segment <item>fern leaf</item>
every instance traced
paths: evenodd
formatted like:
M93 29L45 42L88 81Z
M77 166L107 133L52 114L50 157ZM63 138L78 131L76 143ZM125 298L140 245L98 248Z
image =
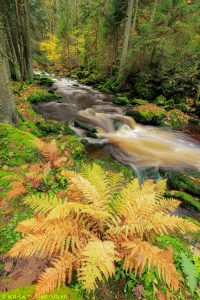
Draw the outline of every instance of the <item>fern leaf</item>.
M188 232L198 231L199 229L199 227L195 224L178 216L172 216L168 214L158 213L157 213L153 216L152 220L152 224L153 224L152 228L155 233L158 234L167 234L175 232L185 233Z
M42 193L40 194L35 194L27 196L24 200L25 204L29 205L31 209L33 209L35 213L41 214L41 215L45 214L49 212L58 205L62 203L62 200L53 195L54 196L47 194Z
M72 180L73 182L81 192L83 195L85 199L85 203L92 204L93 204L100 208L104 208L105 209L108 202L106 198L101 198L101 197L97 189L96 190L96 186L93 185L87 180L81 176L79 175L75 175Z
M81 175L91 183L96 189L102 199L107 199L107 201L110 194L109 193L108 179L106 174L102 167L96 164L91 165L93 166L87 165L83 166L83 169Z
M160 181L156 182L155 187L157 197L162 196L163 196L167 187L167 180L165 179L163 180L158 180Z
M123 243L127 251L128 249L128 254L125 255L124 267L127 272L131 272L134 267L135 269L135 275L139 272L141 276L146 265L149 271L151 267L152 267L157 269L160 277L162 277L165 282L175 290L178 290L180 286L180 279L178 273L175 268L173 261L173 256L171 250L164 250L152 245L145 241L141 241L137 240L134 242L129 242Z
M75 256L68 252L62 256L56 259L52 262L53 266L53 267L47 269L40 277L38 281L38 283L36 287L35 295L34 295L36 298L43 294L48 293L54 291L55 287L60 288L61 286L65 286L66 278L67 276L69 285L71 283L73 264L76 260Z
M100 209L94 205L90 204L85 204L74 202L66 202L64 203L59 205L50 212L47 217L47 220L60 219L66 218L67 217L71 214L73 213L74 215L79 216L84 214L90 216L91 216L98 220L98 219L105 220L111 219L113 218L111 214L108 212L104 211Z
M84 287L88 290L94 290L97 285L97 279L101 281L103 280L103 275L107 279L112 276L115 272L115 265L114 263L116 259L117 255L114 244L113 242L96 240L97 241L90 241L82 252L81 254L83 257L81 261L81 267L79 270L79 280L83 282Z
M187 284L190 289L192 293L192 295L195 291L197 287L197 282L198 274L195 266L189 259L185 254L186 253L182 252L180 253L181 259L181 263L183 270L183 271L186 276Z
M7 256L14 257L22 258L23 257L30 257L37 254L42 247L46 239L47 238L41 235L35 235L29 234L23 239L17 242L13 247L7 254Z
M124 178L123 179L123 174L121 173L117 173L111 172L113 173L108 174L107 179L108 177L108 187L111 194L113 194L119 192L120 189Z

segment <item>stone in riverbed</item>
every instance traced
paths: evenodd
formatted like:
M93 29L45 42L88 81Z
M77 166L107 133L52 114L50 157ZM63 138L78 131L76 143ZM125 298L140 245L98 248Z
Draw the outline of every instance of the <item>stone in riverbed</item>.
M91 133L95 133L94 134L96 133L96 129L92 126L84 122L80 121L75 121L74 125L77 127L78 127L87 131Z

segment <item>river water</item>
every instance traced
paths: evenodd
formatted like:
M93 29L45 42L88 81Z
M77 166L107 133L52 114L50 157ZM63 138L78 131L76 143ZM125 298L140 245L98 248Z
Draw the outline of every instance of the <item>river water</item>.
M54 119L68 123L72 129L76 132L80 139L86 140L88 144L107 145L108 150L114 158L124 164L132 167L141 181L141 171L147 168L155 168L165 170L181 170L193 169L200 170L200 144L191 139L188 135L178 132L157 127L149 126L138 124L131 118L126 116L126 108L112 104L113 96L104 94L88 86L80 84L75 80L68 78L56 78L53 87L62 97L59 101L43 102L36 103L35 110L46 118ZM189 212L182 211L183 215Z

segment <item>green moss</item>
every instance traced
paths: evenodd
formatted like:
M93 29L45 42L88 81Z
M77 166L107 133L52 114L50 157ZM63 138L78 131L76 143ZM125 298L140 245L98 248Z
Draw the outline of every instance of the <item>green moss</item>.
M27 99L30 103L34 104L40 101L54 101L60 98L59 96L53 93L46 93L41 91L41 92L34 93L27 98Z
M199 200L195 198L189 194L184 192L173 192L167 191L166 194L166 196L170 197L174 197L182 201L187 205L191 206L196 210L200 211L200 204Z
M35 75L34 78L34 82L40 85L40 86L44 86L51 87L53 84L53 80L51 78L47 77L43 77Z
M35 136L29 133L24 132L10 125L6 124L0 123L0 154L1 160L0 165L19 166L20 166L25 163L33 162L37 161L41 161L41 156L40 156L38 151L34 145L33 146L32 140L33 142L36 138Z
M56 290L55 291L55 292L49 294L43 295L37 298L37 300L62 300L66 299L75 300L79 300L83 299L79 292L78 292L71 288L67 287ZM33 294L35 291L35 286L28 286L24 287L16 289L7 292L1 293L0 294L0 299L3 300L10 300L14 299L19 300L30 300L33 295Z
M178 190L182 190L190 193L193 194L200 196L200 184L197 182L196 182L190 178L186 175L185 175L181 173L175 172L169 175L168 176L168 182L171 188Z
M132 99L134 100L130 100L130 103L133 105L139 105L148 104L148 101L147 100L137 99Z
M41 136L53 135L57 134L57 135L61 134L66 135L72 135L74 134L73 130L71 130L67 124L64 124L60 122L54 122L50 120L45 120L42 122L37 122L36 125L40 131Z
M134 119L138 122L140 122L146 124L151 124L155 125L159 123L162 118L165 117L165 113L166 113L164 109L157 106L153 104L145 104L137 106L131 110L127 111L126 115L134 117Z
M98 90L103 93L108 94L112 94L112 91L108 88L103 85L98 85Z
M113 101L114 104L121 105L126 105L130 104L130 103L127 97L125 96L120 96L116 97Z

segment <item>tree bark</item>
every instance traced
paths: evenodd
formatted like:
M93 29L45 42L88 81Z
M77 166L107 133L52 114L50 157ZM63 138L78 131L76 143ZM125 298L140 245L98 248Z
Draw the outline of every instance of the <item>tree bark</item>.
M16 125L18 120L18 117L14 100L9 83L8 73L7 66L7 57L5 41L5 35L2 18L0 14L0 92L0 122Z
M123 79L124 75L124 69L125 67L128 50L129 40L130 36L131 22L132 22L133 10L134 0L129 0L127 8L127 14L125 26L124 37L123 47L121 57L119 70L118 77L119 80Z

